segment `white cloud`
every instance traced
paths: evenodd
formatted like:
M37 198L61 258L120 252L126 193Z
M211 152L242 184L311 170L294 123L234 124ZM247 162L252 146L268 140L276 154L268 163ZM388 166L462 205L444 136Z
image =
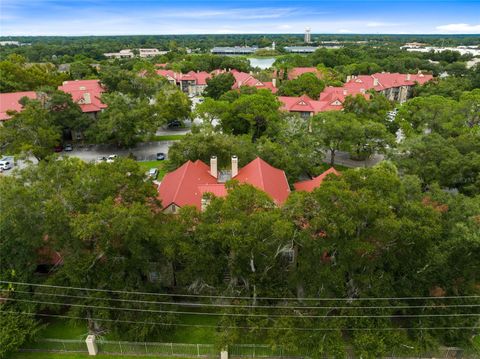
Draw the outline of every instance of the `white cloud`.
M480 33L480 24L474 25L467 24L463 23L460 23L456 24L449 24L437 26L436 29L443 32L452 33L462 33L466 34L475 33Z
M344 34L353 33L353 31L346 29L340 29L336 31L339 33Z
M374 28L375 27L383 27L396 26L403 25L398 23L381 22L371 21L373 22L369 22L365 25L368 27Z

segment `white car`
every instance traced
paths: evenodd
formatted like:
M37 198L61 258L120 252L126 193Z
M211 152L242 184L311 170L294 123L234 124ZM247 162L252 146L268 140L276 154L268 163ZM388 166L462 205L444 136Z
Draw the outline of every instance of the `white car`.
M2 171L11 169L13 166L13 162L10 160L1 160L0 163L0 168Z
M111 163L115 161L117 157L117 155L109 155L106 160L107 163Z

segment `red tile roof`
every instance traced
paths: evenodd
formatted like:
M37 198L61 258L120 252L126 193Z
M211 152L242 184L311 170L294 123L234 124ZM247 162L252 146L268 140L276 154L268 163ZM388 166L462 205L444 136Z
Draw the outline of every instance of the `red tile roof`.
M303 95L299 97L279 96L278 98L282 105L281 110L285 111L294 112L309 112L315 114L319 112L330 110L338 110L342 109L341 104L336 105L333 101L330 103L327 101L313 100L306 95Z
M180 73L172 70L158 69L160 70L156 70L156 73L161 76L165 77L171 81L174 80L177 84L181 81L194 81L196 85L206 85L206 80L212 76L212 75L207 72L203 71L191 71L185 74Z
M204 193L211 193L218 197L223 197L227 195L227 191L223 183L218 183L216 178L209 174L210 167L203 162L198 160L194 162L188 161L176 170L169 173L165 176L158 189L158 194L164 209L173 204L175 204L180 207L188 205L201 209L201 200ZM257 158L242 168L234 179L242 183L250 184L259 189L264 191L273 199L276 204L280 205L284 203L290 193L290 189L284 172L271 166L260 158Z
M106 105L101 102L101 96L104 91L103 87L101 85L99 80L77 80L73 81L65 81L62 86L59 86L58 89L66 93L69 93L72 97L74 102L78 103L80 107L84 113L94 112L98 112L107 107Z
M238 174L233 178L241 183L247 183L252 185L257 188L262 190L272 198L277 205L280 205L284 203L290 193L290 188L284 171L276 168L270 165L259 157L258 157L239 170Z
M7 115L7 111L15 111L19 112L22 110L22 106L19 102L21 98L26 97L33 99L37 98L36 92L32 91L27 91L25 92L3 93L0 94L0 121L8 120L11 116Z
M332 167L318 176L310 180L309 180L298 182L294 184L295 190L299 191L303 191L312 192L314 189L319 187L327 176L330 174L334 174L338 176L341 174Z
M323 76L322 73L315 67L296 67L291 69L288 73L288 79L290 80L295 79L302 75L306 73L314 73L320 80Z
M199 185L217 184L217 179L211 175L209 171L211 169L203 162L199 160L194 162L188 161L174 171L167 174L163 179L159 187L159 197L162 202L162 206L165 208L173 204L175 204L180 207L191 205L201 209L201 201L203 193L199 189Z

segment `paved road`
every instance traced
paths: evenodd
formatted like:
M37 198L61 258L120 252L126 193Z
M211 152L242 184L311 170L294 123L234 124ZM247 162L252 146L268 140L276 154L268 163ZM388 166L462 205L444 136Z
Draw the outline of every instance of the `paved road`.
M335 164L337 164L352 168L363 167L372 167L380 162L384 159L384 155L380 154L376 154L370 158L365 161L357 161L350 159L349 152L337 151L335 155ZM328 151L325 157L324 162L330 163L330 151Z
M130 149L119 149L115 146L111 145L93 145L83 148L74 147L74 150L70 152L62 152L62 155L67 156L72 156L77 157L85 161L95 161L100 157L115 154L119 156L128 156L131 152L139 161L150 160L156 160L156 153L161 152L168 154L168 149L175 141L162 141L160 142L151 142L141 143Z

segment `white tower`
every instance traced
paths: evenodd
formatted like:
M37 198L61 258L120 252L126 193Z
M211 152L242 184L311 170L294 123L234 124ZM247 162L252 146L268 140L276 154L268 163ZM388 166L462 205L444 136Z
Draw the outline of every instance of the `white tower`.
M311 43L311 31L310 27L307 27L305 30L304 38L304 42L308 44Z
M275 50L275 47L276 45L274 41L272 43L272 48L271 46L272 50Z

